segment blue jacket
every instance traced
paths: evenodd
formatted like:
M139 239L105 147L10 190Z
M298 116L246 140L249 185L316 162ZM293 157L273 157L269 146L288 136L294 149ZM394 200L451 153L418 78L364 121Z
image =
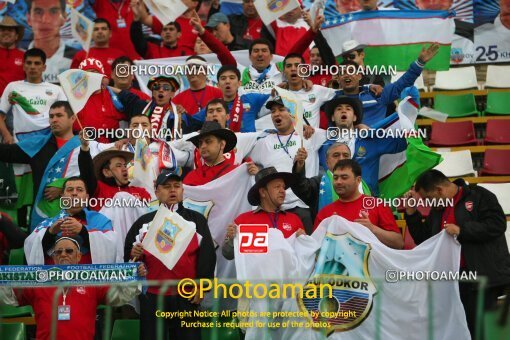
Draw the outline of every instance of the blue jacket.
M256 132L255 121L258 117L260 111L270 96L269 94L250 93L241 95L241 99L243 110L243 114L242 119L241 128L240 132ZM205 122L206 112L204 108L191 117L201 122ZM233 105L233 101L228 103L229 112L231 110ZM227 128L230 124L230 119L227 123Z
M423 69L417 62L413 62L405 73L396 82L386 85L383 90L381 95L377 97L365 86L363 91L362 91L357 95L346 95L350 97L359 98L363 105L363 119L362 123L367 125L373 127L379 122L386 118L387 106L400 98L401 92L406 88L414 85L414 83L421 73ZM342 90L338 95L345 95Z
M393 154L401 152L407 149L407 142L405 138L394 138L389 137L385 138L358 138L355 142L355 151L352 158L358 162L362 169L362 178L369 187L373 196L378 196L379 165L380 157L384 154ZM320 163L327 170L326 159L326 153L328 149L335 141L333 140L327 140L323 145L319 151ZM374 128L383 129L392 124L399 118L396 112L378 123Z

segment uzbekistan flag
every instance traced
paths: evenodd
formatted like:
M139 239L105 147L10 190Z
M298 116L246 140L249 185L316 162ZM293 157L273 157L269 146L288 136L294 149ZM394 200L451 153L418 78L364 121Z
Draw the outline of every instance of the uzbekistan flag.
M396 10L386 10L384 11L373 11L350 13L327 18L323 26L322 32L332 49L335 55L340 55L342 51L342 45L345 41L354 40L366 45L365 52L365 64L369 66L396 66L398 71L404 71L408 69L410 63L416 60L423 46L437 41L441 45L438 54L426 65L426 69L437 70L448 70L450 62L450 52L455 26L453 18L455 14L453 11L430 11L414 10L410 11Z

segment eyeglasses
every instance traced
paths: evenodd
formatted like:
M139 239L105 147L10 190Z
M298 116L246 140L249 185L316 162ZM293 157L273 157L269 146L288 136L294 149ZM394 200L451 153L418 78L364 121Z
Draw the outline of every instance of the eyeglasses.
M154 91L157 91L161 89L163 89L165 91L170 91L174 92L175 91L174 87L168 84L161 84L163 85L158 84L154 84L152 87L153 92Z
M354 54L349 54L345 56L345 59L348 60L354 60L357 56Z
M64 249L58 249L54 250L53 254L58 256L62 255L65 250L65 252L68 256L69 255L73 254L75 250L70 248L66 248Z

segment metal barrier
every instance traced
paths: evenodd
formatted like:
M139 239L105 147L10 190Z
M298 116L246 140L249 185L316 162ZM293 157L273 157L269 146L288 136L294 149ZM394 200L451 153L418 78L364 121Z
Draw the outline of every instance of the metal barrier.
M486 289L487 281L485 277L478 277L476 281L472 280L464 282L477 282L479 286L477 306L476 334L475 339L482 339L482 325L484 314L483 308L484 304L484 294L481 293ZM168 281L142 281L143 285L147 287L160 287L157 302L157 309L164 311L164 294L172 287L177 287L180 281L176 280ZM428 311L427 326L428 332L427 339L434 340L434 320L432 313L434 309L434 304L443 303L434 299L432 288L435 282L431 281L427 281L427 285L428 301L427 300ZM44 286L47 287L57 287L53 299L53 308L51 328L51 339L57 339L57 310L58 298L62 293L64 288L77 285L61 284L57 286ZM381 322L382 310L384 306L384 301L380 301L383 294L377 294L374 296L375 330L375 340L381 339ZM108 305L104 310L105 316L105 322L103 332L103 339L110 339L112 330L112 307ZM164 332L164 321L162 317L157 317L157 339L162 339ZM388 284L385 280L372 278L378 289L381 293L384 289L388 289ZM220 328L213 327L210 333L209 340L220 340ZM221 315L220 304L220 298L216 297L212 308L208 309ZM218 283L228 286L239 283L237 280L218 280ZM117 283L109 286L118 285L124 286L133 285L137 285L140 283ZM81 286L106 286L103 284L85 284ZM0 327L3 322L8 322L10 319L2 319L2 315L0 315ZM295 280L287 283L300 283L308 281L306 280ZM258 281L253 281L253 284L269 284L268 282ZM212 318L213 322L219 321L220 317L216 316ZM265 325L265 331L269 332L267 325ZM323 330L324 338L326 338L325 330ZM2 302L2 297L0 297L0 305ZM273 312L271 309L267 312ZM143 332L142 328L139 332Z

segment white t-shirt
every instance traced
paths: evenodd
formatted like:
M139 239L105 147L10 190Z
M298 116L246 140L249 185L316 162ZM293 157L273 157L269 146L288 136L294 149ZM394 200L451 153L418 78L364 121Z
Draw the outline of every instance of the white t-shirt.
M57 101L68 101L61 87L56 85L45 82L35 84L22 80L18 81L10 82L5 89L0 100L0 111L6 114L12 106L9 102L8 98L11 92L15 91L27 99L33 108L37 110L40 114L29 114L24 111L18 103L12 107L13 111L13 135L15 142L19 141L19 134L42 130L49 127L49 109L52 104Z
M320 122L320 107L326 102L334 98L337 90L318 85L313 85L312 89L309 91L302 89L298 91L291 91L300 99L304 109L304 113L303 115L308 121L311 126L318 129Z
M253 150L248 154L256 164L260 164L264 168L273 166L280 172L292 172L295 156L298 150L301 146L301 138L296 132L291 135L279 136L275 131L257 140ZM310 177L317 176L319 171L319 160L318 151L322 145L326 140L326 131L321 129L315 129L315 132L309 140L304 139L303 147L307 150L308 156L305 162L306 172L306 177ZM309 207L295 195L290 188L286 191L286 195L282 210L291 209L298 206L305 208Z
M494 21L494 23L488 23L475 28L475 58L479 59L480 54L483 50L478 47L483 46L485 50L485 52L481 58L485 59L485 61L490 62L510 60L510 30L502 24L500 16L499 14ZM490 46L497 46L491 50L498 52L497 53L497 59L495 54L491 54ZM483 59L478 61L484 61Z

